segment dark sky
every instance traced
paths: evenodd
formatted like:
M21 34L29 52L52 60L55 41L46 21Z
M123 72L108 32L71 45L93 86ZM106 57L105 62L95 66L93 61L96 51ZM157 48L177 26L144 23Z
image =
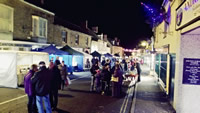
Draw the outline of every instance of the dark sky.
M45 0L45 5L47 9L53 11L56 15L73 23L78 24L83 21L88 20L89 25L90 29L93 26L98 26L99 28L99 33L109 34L108 35L108 37L111 38L117 37L121 40L121 44L124 48L128 48L132 49L140 42L138 41L144 40L151 37L152 35L151 29L149 25L145 23L146 18L145 16L147 12L144 11L144 7L140 5L140 2L143 2L149 4L153 7L159 7L162 2L162 0L50 0Z

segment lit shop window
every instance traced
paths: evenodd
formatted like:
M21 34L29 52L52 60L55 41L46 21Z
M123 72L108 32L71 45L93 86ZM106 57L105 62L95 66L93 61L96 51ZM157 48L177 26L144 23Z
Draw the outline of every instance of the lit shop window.
M62 31L61 36L62 34L62 41L66 43L67 43L67 32L66 31Z
M0 28L0 32L13 32L13 8L7 6L2 4L0 4L0 25L1 23Z
M79 35L75 35L75 42L77 46L79 43Z
M48 23L47 19L42 18L38 16L32 16L32 24L33 36L38 37L47 38L47 21Z

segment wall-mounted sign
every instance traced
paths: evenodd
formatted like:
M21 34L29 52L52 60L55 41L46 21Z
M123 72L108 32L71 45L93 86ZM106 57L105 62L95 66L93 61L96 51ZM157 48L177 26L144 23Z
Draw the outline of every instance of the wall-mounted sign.
M183 84L200 85L200 59L186 58L184 58L183 71Z
M193 21L199 17L200 17L200 0L186 0L176 11L176 28L177 30L187 26L187 24L191 24Z

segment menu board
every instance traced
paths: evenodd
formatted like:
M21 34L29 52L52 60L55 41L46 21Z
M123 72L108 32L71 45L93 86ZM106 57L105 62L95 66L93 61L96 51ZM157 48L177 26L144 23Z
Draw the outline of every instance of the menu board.
M200 59L190 58L184 58L183 71L183 84L199 85L200 85Z

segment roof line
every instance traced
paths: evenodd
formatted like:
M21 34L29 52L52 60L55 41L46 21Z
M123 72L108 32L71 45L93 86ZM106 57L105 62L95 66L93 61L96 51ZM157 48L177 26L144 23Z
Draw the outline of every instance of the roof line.
M19 0L22 2L30 6L43 11L50 14L54 16L55 14L54 13L42 8L30 3L23 0Z

